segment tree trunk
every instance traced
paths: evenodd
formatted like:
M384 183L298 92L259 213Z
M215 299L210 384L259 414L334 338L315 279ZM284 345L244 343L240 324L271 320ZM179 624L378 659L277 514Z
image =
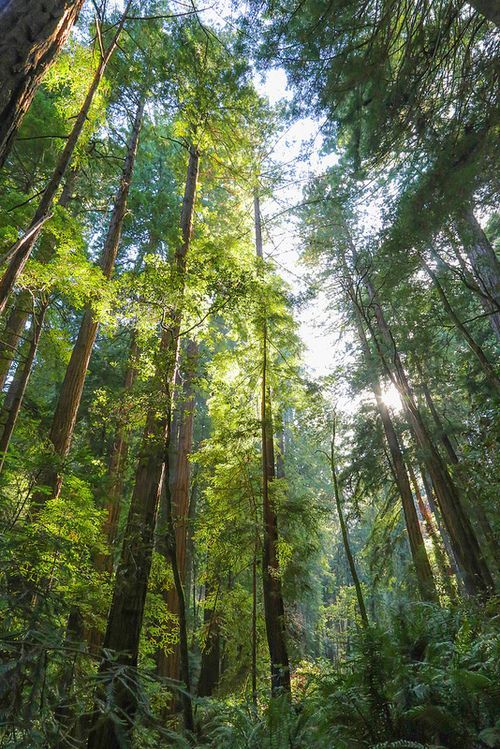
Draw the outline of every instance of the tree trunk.
M87 307L84 313L78 336L67 368L58 399L49 436L58 464L50 466L40 475L39 484L50 488L50 496L55 497L59 495L62 483L61 464L69 452L88 368L99 325L93 314L91 307ZM144 98L138 105L130 137L119 188L115 198L111 219L103 249L100 264L103 274L107 279L111 279L118 250L136 156L144 108ZM47 500L47 492L37 492L34 498L34 506Z
M17 279L22 272L30 256L44 224L50 217L50 212L58 190L71 161L74 151L84 127L95 94L103 77L107 65L117 46L118 40L125 22L130 2L129 0L109 46L100 60L84 102L75 121L73 128L67 139L54 171L41 197L40 203L26 232L8 251L8 262L7 267L0 281L0 314L4 311L7 301Z
M23 118L43 77L66 41L83 5L83 0L4 0L0 7L0 26L2 33L0 44L0 168L2 167L9 152Z
M402 399L403 407L420 449L427 469L431 477L445 524L447 528L458 560L462 569L466 589L469 594L488 593L493 589L493 581L480 549L476 536L462 505L459 493L428 432L415 400L391 332L370 279L365 275L363 283L369 295L369 305L374 314L376 324L383 345L378 341L376 333L371 329L380 359L389 376L398 389Z
M361 585L352 553L343 511L337 474L335 451L335 417L334 417L332 433L330 456L330 462L336 507L340 525L344 548L350 572L355 588L358 606L363 626L367 629L369 622L363 595Z
M291 689L289 660L286 639L285 616L278 556L278 528L277 517L270 494L270 485L275 478L274 447L270 394L267 378L267 326L264 309L263 332L263 357L261 387L262 473L263 521L263 595L266 630L271 666L271 683L272 693L276 694L282 691L290 693ZM257 257L263 260L260 208L258 194L254 195L256 250Z
M116 540L120 510L120 505L123 494L123 488L124 473L129 447L129 429L127 415L121 411L118 416L118 421L108 466L108 481L106 493L106 519L104 528L106 537L107 551L105 558L97 564L98 569L106 570L111 573L113 565L113 551ZM123 386L124 395L128 395L133 387L137 374L137 358L139 351L135 335L133 334Z
M214 603L208 606L206 602L211 594L211 589L208 582L205 589L204 626L206 633L201 659L201 665L200 674L197 687L197 693L199 697L208 697L212 696L218 684L220 677L221 651L220 634L217 609L218 594L220 587L219 581Z
M43 326L44 319L48 305L48 301L42 301L38 313L33 312L33 326L32 337L25 362L19 362L20 373L19 378L15 377L13 383L13 390L9 392L4 405L5 417L3 428L0 438L0 472L2 471L6 455L24 397L31 372Z
M19 292L14 301L0 341L0 390L4 387L5 382L28 319L33 306L33 298L29 290L24 289ZM52 257L56 246L56 239L51 235L42 235L39 251L36 258L45 265ZM72 197L77 174L77 170L73 169L69 172L57 204L62 207L67 207Z
M466 253L475 277L482 294L481 299L484 308L489 317L490 323L498 339L500 339L500 264L493 248L481 227L474 214L471 205L464 212L462 217L458 224L458 229L462 239Z
M493 392L498 393L500 390L500 379L497 375L492 365L482 349L473 337L466 326L461 320L451 305L446 295L442 286L434 272L424 260L421 261L426 271L433 282L436 289L445 309L451 320L459 331L478 361L490 385Z
M186 552L187 546L191 467L189 460L193 445L193 433L195 402L193 382L198 354L198 348L196 343L188 340L186 352L185 375L182 390L181 401L178 406L179 426L175 448L175 467L172 473L171 498L176 540L177 563L183 587L186 579ZM166 654L162 649L157 655L157 669L160 676L167 677L174 680L180 680L180 651L179 644L175 644L173 652ZM169 612L179 618L179 598L175 586L165 592L165 599ZM158 550L163 553L162 546L160 537ZM160 506L160 517L166 515Z
M180 300L172 315L172 326L164 329L161 337L154 384L163 401L163 411L158 415L158 403L154 403L149 413L141 447L134 488L124 535L121 557L117 569L112 601L104 641L104 649L111 651L117 656L112 662L105 656L101 662L100 671L102 680L98 695L104 696L111 689L114 707L125 721L124 732L130 734L137 707L137 687L112 679L115 664L120 668L129 667L135 675L148 581L151 566L157 510L163 480L168 492L168 452L170 435L172 390L174 385L182 309ZM186 258L191 238L199 163L199 152L191 146L181 218L182 242L175 255L177 277L175 281L176 290L182 293L185 282ZM96 706L88 745L89 749L120 749L123 742L116 731L116 724L109 715L100 717ZM185 699L185 722L191 729L194 724L189 693ZM186 671L187 640L183 638L181 649L183 670ZM170 543L175 553L175 533ZM180 576L174 572L177 587ZM181 608L184 601L181 583ZM189 692L189 671L186 686ZM176 559L174 553L172 567Z
M397 434L388 408L383 398L380 383L376 373L369 344L363 326L358 305L352 282L349 275L349 296L352 302L358 335L371 379L371 383L392 461L392 465L396 482L401 499L412 559L416 575L419 592L423 600L434 601L438 599L432 572L421 531L403 455Z

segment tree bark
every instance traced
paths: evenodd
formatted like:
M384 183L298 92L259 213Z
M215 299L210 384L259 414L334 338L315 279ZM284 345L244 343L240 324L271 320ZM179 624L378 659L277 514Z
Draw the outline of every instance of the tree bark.
M123 494L123 486L125 466L129 447L129 433L128 420L125 413L120 412L118 416L118 422L108 466L108 482L106 494L106 510L105 533L107 545L107 555L102 565L98 564L98 568L105 569L111 573L113 564L113 551L116 540L120 510L120 505ZM134 333L130 348L128 362L123 385L123 394L128 395L132 389L137 375L137 358L139 351L136 338Z
M167 492L169 479L168 454L170 436L172 392L174 384L182 310L180 299L172 313L172 326L163 330L159 347L154 384L163 402L163 409L158 414L158 404L154 403L149 413L141 447L134 488L124 535L121 557L117 569L113 594L103 648L116 654L116 661L111 661L104 655L100 667L102 681L97 694L103 696L111 689L115 709L125 722L124 731L130 734L137 707L137 687L114 679L113 664L131 669L134 676L138 658L139 643L153 550L157 510L163 481ZM185 283L186 260L191 238L199 163L199 154L197 148L191 147L181 218L182 241L175 255L176 277L175 282L176 290L182 293ZM100 717L96 704L88 745L89 749L120 749L122 742L116 730L116 724L109 715ZM185 698L185 722L191 730L194 725L190 697ZM181 645L181 657L184 671L186 671L187 639L183 638ZM175 534L170 534L170 547L175 553ZM189 671L186 672L186 687L189 692ZM181 583L180 588L181 609L184 601ZM174 574L179 593L179 575ZM172 563L174 569L176 556L174 552Z
M7 267L0 281L0 315L4 310L10 294L19 276L22 272L30 256L44 224L50 217L50 212L58 190L71 161L74 151L84 127L95 94L103 77L107 65L117 46L120 35L127 16L128 8L130 4L129 0L109 46L100 60L84 102L75 121L74 125L67 139L54 171L41 197L40 203L26 232L10 249L7 254L8 258Z
M85 310L76 342L72 352L59 395L49 436L57 464L48 466L41 474L38 484L50 488L50 496L57 497L60 493L62 482L61 464L69 452L88 368L99 325L90 306ZM107 279L111 279L118 250L136 156L144 108L143 97L138 105L130 137L119 188L115 197L111 220L107 232L100 263L103 274ZM47 500L47 491L35 493L34 506Z
M267 324L264 311L263 327L263 353L261 386L262 476L263 524L263 561L262 565L264 613L271 666L271 687L273 695L281 692L290 693L291 689L289 660L286 639L285 616L278 556L278 527L277 516L270 493L270 484L275 480L274 446L270 394L267 378ZM258 194L254 195L256 250L257 257L263 260L260 208Z
M3 166L24 116L42 79L66 41L73 25L77 19L84 0L3 0L0 9L0 26L2 33L0 44L0 168Z
M218 592L220 587L219 581L214 602L210 607L206 602L211 594L211 585L207 583L205 589L204 626L206 633L201 659L201 665L200 674L197 687L197 693L199 697L211 697L218 684L220 677L221 653L220 633L217 609Z
M485 311L488 315L491 326L496 336L500 340L500 263L492 246L475 216L471 205L464 212L458 224L458 229L463 242L465 251L482 294L481 299Z

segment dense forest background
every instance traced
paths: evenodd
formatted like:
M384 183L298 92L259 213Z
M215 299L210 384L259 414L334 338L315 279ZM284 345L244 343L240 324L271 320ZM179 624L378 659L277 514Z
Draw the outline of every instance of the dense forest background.
M261 0L205 7L176 0L0 0L0 620L0 746L15 749L206 747L217 749L477 749L500 746L498 604L498 432L500 289L498 189L498 5L492 0ZM272 75L289 84L269 98Z

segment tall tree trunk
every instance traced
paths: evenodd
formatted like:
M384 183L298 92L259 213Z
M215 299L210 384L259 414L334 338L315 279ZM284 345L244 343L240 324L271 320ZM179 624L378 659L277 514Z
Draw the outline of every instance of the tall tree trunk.
M103 77L107 65L117 46L120 35L127 16L128 10L131 0L129 0L118 24L112 41L100 60L84 102L75 121L73 128L67 139L54 171L41 197L40 203L26 232L10 249L7 254L8 258L7 267L0 281L0 314L4 311L7 301L17 279L22 272L30 256L44 224L50 217L50 212L58 190L71 161L74 151L84 127L95 94Z
M212 696L218 684L220 677L221 655L221 644L220 631L217 608L217 604L220 585L220 580L215 593L214 601L209 605L206 601L212 596L212 589L209 583L206 584L205 589L204 626L206 632L203 649L201 657L201 665L199 678L197 688L197 693L199 697L207 697Z
M43 77L66 41L78 16L84 0L3 0L0 6L0 27L2 31L0 42L0 168L3 166L23 118Z
M409 480L401 447L388 407L384 401L380 382L376 373L371 350L365 332L353 284L349 274L348 279L348 293L352 303L358 335L370 376L372 388L384 431L385 438L390 452L395 479L401 499L412 559L416 575L419 592L423 600L437 601L438 597L430 565L420 527ZM345 268L348 274L347 265Z
M31 341L29 347L27 356L24 362L19 362L18 368L20 369L19 378L15 377L13 383L13 390L8 393L4 407L5 417L3 421L3 428L0 437L0 472L2 471L6 455L24 397L27 386L36 354L46 312L49 302L45 300L40 303L39 312L33 311L33 328Z
M500 379L497 375L491 363L464 323L460 319L450 303L442 286L436 274L423 259L422 264L432 281L447 313L475 356L481 367L490 385L493 392L498 393L500 390Z
M338 480L335 450L335 439L336 425L334 416L332 428L332 434L330 450L330 462L336 507L340 525L344 548L350 572L355 588L358 606L363 626L367 628L369 623L361 585L351 549L345 520L342 507L342 502Z
M58 465L49 465L40 477L38 484L50 488L51 496L55 497L59 495L62 483L61 463L69 452L88 368L99 325L90 307L86 307L79 332L65 375L59 395L49 436ZM103 274L107 279L111 279L118 250L136 156L144 108L144 97L138 105L130 137L119 188L115 198L110 224L107 232L100 263ZM48 496L46 492L37 492L34 497L34 506L44 502Z
M177 565L183 586L186 578L186 551L187 547L191 468L189 460L193 445L193 433L195 402L193 382L198 354L197 344L193 341L188 341L186 348L186 359L184 369L184 380L178 408L179 426L175 448L175 464L171 484L171 498L176 540ZM178 642L171 653L167 654L161 649L157 655L158 675L176 680L180 679L180 650ZM165 601L168 609L178 620L179 614L179 598L175 586L165 592ZM160 507L159 514L161 518L167 512ZM162 538L158 550L162 552Z
M493 586L493 581L471 524L463 508L459 492L428 433L423 419L417 406L405 371L391 332L386 320L373 285L369 277L365 275L363 283L369 295L369 308L374 314L376 326L381 342L379 341L376 333L368 320L381 361L391 379L396 386L401 396L404 410L412 429L422 454L422 458L431 477L445 524L447 528L458 560L461 566L467 592L471 594L486 593L490 592Z
M113 565L113 552L117 534L121 500L123 496L124 471L129 447L129 427L127 415L122 409L118 415L118 421L108 466L108 480L106 490L106 500L105 507L106 513L105 528L106 545L107 551L102 560L97 563L98 569L106 570L111 573ZM133 334L123 386L123 392L126 397L133 388L137 374L137 358L139 351L135 334Z
M475 216L472 208L470 205L464 212L458 224L458 230L463 242L465 251L482 294L481 300L484 308L489 317L490 323L496 335L500 340L500 263L491 244L485 234Z
M278 527L277 516L269 488L275 477L274 448L272 419L269 387L267 381L267 322L263 311L263 351L261 389L262 471L263 525L263 561L262 565L264 613L271 666L271 687L273 693L285 692L289 693L291 689L289 660L286 639L285 616L278 556ZM263 252L259 198L256 192L254 197L256 252L258 258L263 260Z
M117 568L113 593L103 648L116 654L116 663L119 668L129 667L134 674L138 659L139 642L152 557L157 510L163 480L168 492L168 452L170 435L172 391L174 384L182 310L180 301L172 313L172 326L163 330L160 343L154 384L163 401L163 410L159 415L157 401L153 404L148 416L141 447L134 488L124 535L121 558ZM175 281L176 290L182 293L185 283L186 260L191 238L199 163L199 154L197 148L191 147L181 218L182 242L175 255L176 276ZM115 708L126 722L124 732L131 732L137 707L137 690L113 679L114 662L104 656L100 666L102 682L98 693L102 695L111 690ZM89 749L120 749L122 743L114 721L109 715L101 717L96 707L88 745ZM189 694L185 698L185 723L191 730L194 725ZM181 646L182 669L186 672L187 641L184 637ZM170 543L175 552L175 533ZM188 668L186 686L189 693L189 673ZM184 601L181 583L181 608ZM180 577L174 573L177 586Z
M32 295L28 289L22 289L13 301L12 307L0 340L0 390L4 387L5 381L13 361L33 305ZM47 263L53 256L56 246L55 236L42 234L37 259L43 264ZM57 204L62 207L67 207L72 197L77 173L76 169L71 169L66 180Z

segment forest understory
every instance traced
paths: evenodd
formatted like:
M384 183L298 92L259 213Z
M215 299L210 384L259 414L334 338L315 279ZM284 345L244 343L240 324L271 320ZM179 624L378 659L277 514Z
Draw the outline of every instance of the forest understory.
M498 100L500 8L494 0L217 0L213 6L175 0L0 0L0 745L1 749L493 749L500 747L499 534L500 251Z

